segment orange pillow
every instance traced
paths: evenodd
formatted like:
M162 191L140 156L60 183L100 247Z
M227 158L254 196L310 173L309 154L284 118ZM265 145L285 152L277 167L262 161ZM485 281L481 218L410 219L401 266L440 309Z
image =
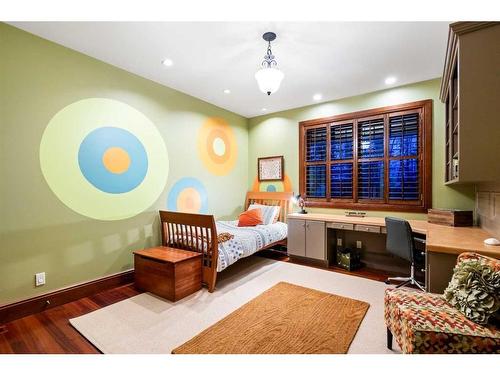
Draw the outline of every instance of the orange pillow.
M252 209L244 212L239 215L238 227L245 227L254 226L258 225L263 224L262 214L261 209L257 208L258 209Z

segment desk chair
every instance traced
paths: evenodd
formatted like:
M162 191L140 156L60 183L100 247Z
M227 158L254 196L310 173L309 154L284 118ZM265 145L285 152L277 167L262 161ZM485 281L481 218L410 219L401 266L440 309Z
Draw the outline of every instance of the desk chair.
M425 240L413 237L411 226L408 221L398 218L386 217L385 219L387 235L386 244L386 250L390 253L404 259L408 260L411 264L409 277L390 277L384 282L388 284L392 281L400 281L401 283L395 287L398 288L409 284L414 285L421 289L423 291L425 291L424 286L415 279L415 262L419 255L426 255L418 251L415 247L415 241L425 244Z

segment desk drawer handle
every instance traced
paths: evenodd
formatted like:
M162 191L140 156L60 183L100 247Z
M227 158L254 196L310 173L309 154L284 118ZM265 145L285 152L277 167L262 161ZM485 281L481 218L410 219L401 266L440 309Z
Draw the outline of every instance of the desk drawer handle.
M378 228L376 228L365 226L358 226L359 230L369 232L378 232Z

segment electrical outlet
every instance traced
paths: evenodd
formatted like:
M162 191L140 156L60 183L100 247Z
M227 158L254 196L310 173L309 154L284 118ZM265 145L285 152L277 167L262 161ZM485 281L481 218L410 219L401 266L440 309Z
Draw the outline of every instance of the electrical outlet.
M362 249L362 241L356 241L356 246L358 249Z
M35 286L41 286L45 284L46 282L46 277L45 272L40 272L42 273L36 273L35 276Z
M342 246L342 238L337 238L337 246Z

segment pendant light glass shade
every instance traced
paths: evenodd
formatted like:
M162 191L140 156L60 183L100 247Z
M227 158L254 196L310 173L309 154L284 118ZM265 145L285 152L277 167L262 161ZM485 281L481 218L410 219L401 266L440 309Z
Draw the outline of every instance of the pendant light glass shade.
M260 90L268 95L272 94L278 90L282 81L284 77L284 73L278 69L273 67L266 67L261 69L255 73L255 77L257 81Z

